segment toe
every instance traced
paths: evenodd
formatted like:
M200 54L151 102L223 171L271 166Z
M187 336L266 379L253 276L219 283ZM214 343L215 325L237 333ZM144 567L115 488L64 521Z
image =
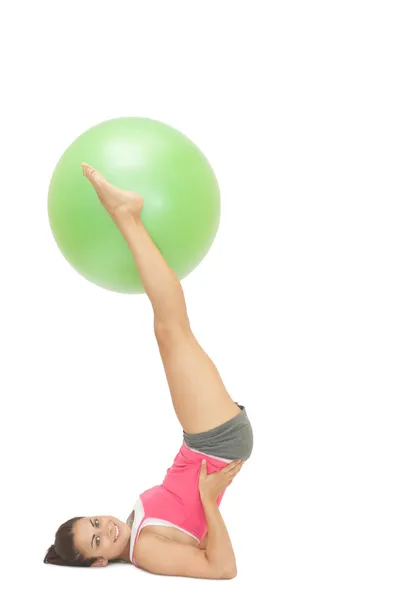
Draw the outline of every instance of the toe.
M84 176L87 177L89 176L90 166L86 163L82 163L81 165L83 173Z
M82 168L85 175L89 177L89 176L92 177L95 172L95 168L90 165L86 163L81 163Z
M84 175L93 183L102 183L105 181L103 176L93 167L90 165L86 163L82 163L82 166L84 171Z

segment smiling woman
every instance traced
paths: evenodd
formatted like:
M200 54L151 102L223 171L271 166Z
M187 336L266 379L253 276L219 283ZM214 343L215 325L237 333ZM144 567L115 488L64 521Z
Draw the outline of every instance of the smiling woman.
M92 185L101 203L115 222L131 251L154 312L154 330L170 391L174 410L182 428L183 438L179 449L161 484L153 486L140 494L126 523L112 516L95 516L75 518L63 524L57 532L54 545L48 550L44 562L61 565L105 567L109 562L122 561L156 574L219 579L235 577L236 563L231 541L218 508L226 489L252 452L253 442L252 428L244 406L234 402L225 387L215 365L197 341L190 326L183 290L178 278L163 257L140 219L144 201L138 194L118 188L105 180L95 169L84 163L83 172Z
M50 547L43 562L51 564L74 566L105 566L110 562L130 562L129 555L130 527L115 517L107 516L100 516L96 517L78 517L71 519L59 527L55 537L55 544Z

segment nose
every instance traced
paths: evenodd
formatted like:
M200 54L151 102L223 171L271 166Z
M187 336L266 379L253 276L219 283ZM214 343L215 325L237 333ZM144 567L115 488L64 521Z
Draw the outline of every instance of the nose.
M112 534L112 533L114 525L112 521L110 519L108 530L108 536L111 540Z

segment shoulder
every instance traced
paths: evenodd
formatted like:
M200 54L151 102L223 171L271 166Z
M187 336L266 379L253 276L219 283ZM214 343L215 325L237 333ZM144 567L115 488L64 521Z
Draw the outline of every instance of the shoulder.
M152 532L142 531L135 545L134 554L135 561L141 568L154 574L213 579L223 579L232 578L235 574L218 572L208 560L205 550L189 545L180 543L160 536Z

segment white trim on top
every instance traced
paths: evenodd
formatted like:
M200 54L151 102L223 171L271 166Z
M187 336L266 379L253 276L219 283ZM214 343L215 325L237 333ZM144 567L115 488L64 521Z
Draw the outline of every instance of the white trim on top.
M137 532L140 524L144 517L144 509L142 501L140 497L137 500L133 509L135 512L131 530L130 547L130 561L133 562L133 550Z

